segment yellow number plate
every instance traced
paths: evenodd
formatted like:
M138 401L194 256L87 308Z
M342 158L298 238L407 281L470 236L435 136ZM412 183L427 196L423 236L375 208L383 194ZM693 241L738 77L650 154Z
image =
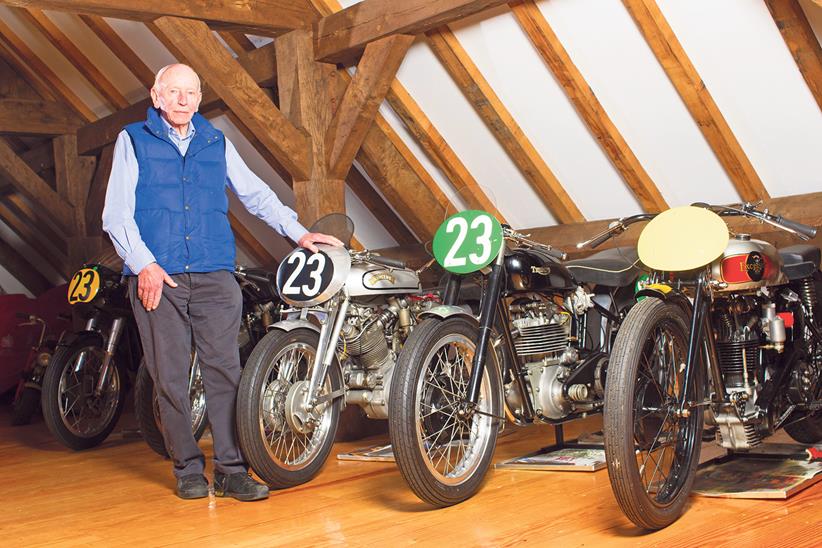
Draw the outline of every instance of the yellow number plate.
M95 270L86 268L80 270L75 273L70 282L68 290L68 302L73 305L79 303L87 303L93 300L96 296L100 289L100 274Z

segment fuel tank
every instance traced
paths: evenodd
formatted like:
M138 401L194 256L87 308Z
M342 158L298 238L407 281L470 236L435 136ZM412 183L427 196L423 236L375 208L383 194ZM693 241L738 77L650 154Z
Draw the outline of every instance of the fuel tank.
M412 293L421 291L419 278L414 270L379 267L369 264L353 264L345 283L348 294L352 297L398 293Z
M528 291L536 291L550 289L574 288L575 284L569 271L558 262L551 258L529 250L516 249L505 255L506 285L507 292Z
M714 280L726 283L727 287L723 288L719 291L726 292L747 290L787 283L788 279L782 271L783 261L775 247L768 242L752 239L746 234L737 234L729 240L723 255L711 264L711 276Z

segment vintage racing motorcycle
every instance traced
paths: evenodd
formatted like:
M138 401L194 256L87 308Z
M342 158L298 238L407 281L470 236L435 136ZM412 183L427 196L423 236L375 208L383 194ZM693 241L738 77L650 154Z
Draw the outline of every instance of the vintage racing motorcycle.
M76 450L88 449L102 443L114 428L121 413L128 387L142 356L141 344L129 301L126 284L121 281L121 274L101 264L87 264L71 277L67 298L74 314L85 321L84 329L63 337L44 372L41 400L43 416L50 431L63 445Z
M608 372L604 414L606 455L611 483L619 505L628 518L643 529L663 529L681 515L695 477L703 435L715 437L717 443L731 452L745 452L782 427L796 441L812 444L822 440L822 278L820 274L820 248L803 244L780 249L742 233L730 234L723 216L742 216L756 219L805 239L813 238L817 229L757 209L754 205L716 206L697 204L660 213L644 228L637 247L643 264L652 269L648 285L636 295L644 299L630 310L616 338ZM621 220L595 239L600 242L625 230L634 220Z
M241 289L243 300L243 307L238 340L240 355L240 363L244 364L255 346L263 337L271 325L279 319L281 303L277 293L275 276L272 272L259 268L247 268L237 265L234 274ZM165 445L154 383L144 363L142 361L136 376L134 394L136 419L142 435L149 447L161 456L170 456ZM205 389L197 351L192 352L189 382L192 428L195 438L199 440L208 425Z
M422 319L401 351L391 385L389 407L389 430L396 461L405 480L420 499L439 508L464 501L478 490L492 459L498 434L507 418L518 425L544 423L557 425L601 410L610 345L626 311L634 302L634 284L639 275L636 252L632 247L607 250L585 259L563 262L564 253L499 224L489 213L468 210L451 217L439 228L432 248L439 264L452 273L445 291L444 303L421 313ZM464 276L482 270L478 282L483 288L478 316L456 302Z
M237 408L238 437L244 455L255 472L272 487L284 488L310 481L320 470L331 451L343 403L359 405L370 418L385 419L388 415L389 388L398 352L416 324L418 315L438 300L434 295L420 295L419 272L406 268L403 262L380 256L368 251L350 251L344 248L320 245L318 254L299 247L283 260L277 274L277 284L282 300L292 307L283 311L285 319L272 325L270 331L255 348L245 365L238 393ZM353 223L346 216L337 214L322 219L309 230L333 235L347 243L353 234Z

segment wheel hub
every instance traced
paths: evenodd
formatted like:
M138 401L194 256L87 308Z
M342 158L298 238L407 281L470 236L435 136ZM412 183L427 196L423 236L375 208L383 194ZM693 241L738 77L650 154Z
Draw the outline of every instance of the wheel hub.
M294 383L289 389L286 398L284 412L286 421L291 429L302 434L307 434L313 431L315 427L319 422L319 417L320 413L315 414L315 410L309 408L308 401L309 381L304 380Z

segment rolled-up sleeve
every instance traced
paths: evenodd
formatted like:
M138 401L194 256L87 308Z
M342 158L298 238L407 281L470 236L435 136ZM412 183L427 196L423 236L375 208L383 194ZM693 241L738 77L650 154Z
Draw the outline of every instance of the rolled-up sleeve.
M239 155L232 143L226 138L226 157L228 184L241 202L248 211L262 220L281 235L286 236L295 242L308 232L297 220L297 213L282 203L268 185L259 178L245 163Z
M155 262L155 258L142 239L134 217L136 197L136 188L139 175L139 168L129 134L124 130L118 135L113 154L113 161L106 194L102 218L103 230L107 232L118 254L133 273L138 274L148 264Z

